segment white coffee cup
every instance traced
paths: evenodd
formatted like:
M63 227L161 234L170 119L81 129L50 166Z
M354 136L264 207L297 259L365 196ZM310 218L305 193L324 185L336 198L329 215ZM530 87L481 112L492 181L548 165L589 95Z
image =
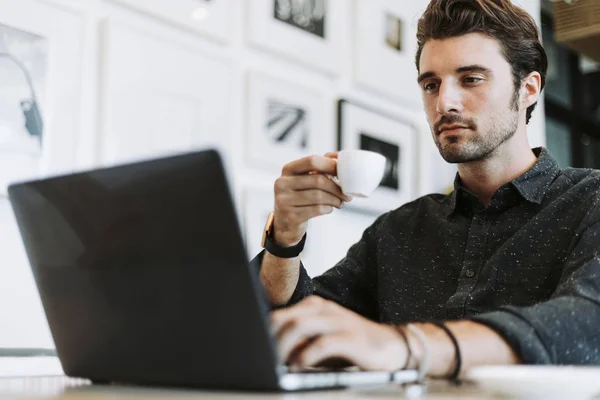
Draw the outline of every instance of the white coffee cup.
M343 150L338 153L337 164L337 177L333 177L334 182L340 186L344 194L356 197L364 198L370 196L379 185L384 175L386 162L386 158L382 155L375 152L364 150Z

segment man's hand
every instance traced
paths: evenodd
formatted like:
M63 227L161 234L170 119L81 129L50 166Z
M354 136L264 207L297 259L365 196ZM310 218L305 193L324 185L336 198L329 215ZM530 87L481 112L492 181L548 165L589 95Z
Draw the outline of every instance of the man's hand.
M327 361L341 359L366 370L379 370L392 371L402 368L406 360L407 354L406 344L396 330L391 326L375 323L335 303L316 296L312 296L289 308L276 311L271 314L272 329L277 339L278 351L282 360L294 366L305 367L320 365Z
M284 247L292 246L298 243L306 232L308 219L332 212L334 208L340 208L344 201L350 201L351 197L345 196L338 185L325 175L337 175L337 153L328 153L324 156L310 156L291 162L283 167L282 175L275 183L274 227L273 238L276 243ZM300 261L299 257L291 259L277 258L266 251L261 267L260 278L272 305L276 306L286 304L293 294L298 282Z
M337 153L328 153L324 156L310 156L286 164L283 168L281 177L276 180L274 187L275 197L274 220L274 238L277 243L284 246L290 246L299 242L306 231L307 221L314 217L330 213L336 208L340 208L345 201L350 201L351 197L345 196L338 185L325 175L336 175L336 164Z

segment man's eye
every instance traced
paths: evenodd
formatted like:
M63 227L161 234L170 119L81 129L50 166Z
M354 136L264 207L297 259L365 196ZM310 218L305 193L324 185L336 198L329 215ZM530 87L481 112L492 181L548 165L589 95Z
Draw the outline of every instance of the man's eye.
M465 83L470 83L468 84L476 83L482 81L482 78L476 77L466 77L464 80Z
M431 91L436 89L437 88L437 84L435 83L428 83L423 86L423 89L426 91Z

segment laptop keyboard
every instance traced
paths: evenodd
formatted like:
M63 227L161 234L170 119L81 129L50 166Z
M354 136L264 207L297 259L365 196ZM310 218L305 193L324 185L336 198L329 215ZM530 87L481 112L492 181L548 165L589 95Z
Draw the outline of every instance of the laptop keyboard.
M281 370L280 381L280 386L285 390L293 390L310 389L342 387L368 385L382 385L390 382L405 383L417 380L417 372L412 370L400 371L394 373L383 371L363 371L356 367L352 367L334 370L326 368L291 368L283 366Z

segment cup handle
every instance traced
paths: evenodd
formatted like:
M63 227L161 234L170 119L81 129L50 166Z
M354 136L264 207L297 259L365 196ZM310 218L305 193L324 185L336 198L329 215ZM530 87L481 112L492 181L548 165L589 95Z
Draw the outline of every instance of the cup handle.
M338 180L337 176L329 175L330 174L325 174L327 177L328 178L331 180L339 186L340 186L339 179Z

